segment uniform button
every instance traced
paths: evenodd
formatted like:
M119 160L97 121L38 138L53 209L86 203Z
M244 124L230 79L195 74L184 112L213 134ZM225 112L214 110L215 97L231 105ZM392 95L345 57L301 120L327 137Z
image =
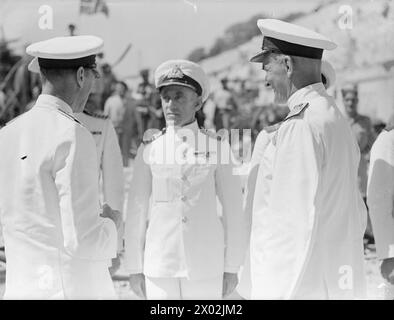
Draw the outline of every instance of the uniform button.
M181 199L182 201L186 201L187 199L187 197L186 196L182 196Z
M185 223L186 223L188 219L186 218L188 217L183 216L182 218L182 222Z

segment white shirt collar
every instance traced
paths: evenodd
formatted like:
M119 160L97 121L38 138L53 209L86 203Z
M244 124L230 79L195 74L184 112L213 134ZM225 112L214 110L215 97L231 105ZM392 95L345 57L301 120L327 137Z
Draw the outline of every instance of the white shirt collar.
M189 129L195 131L199 130L199 127L197 122L195 119L195 121L186 125L181 128L185 129Z
M323 84L324 83L319 82L318 83L314 83L305 87L302 88L293 93L288 99L287 103L290 110L291 112L295 106L300 104L301 103L305 102L306 98L310 93L315 92L323 93L325 92L325 88Z
M188 136L192 133L194 135L198 132L199 128L197 121L195 119L195 121L186 125L181 127L168 125L166 129L166 134L172 136L174 133L176 141L181 140L184 136Z
M180 130L188 129L194 131L198 131L199 129L199 127L196 119L195 121L181 127L177 126L167 125L167 130L174 130L176 132Z
M62 110L64 112L71 115L73 114L73 112L71 108L66 102L59 98L52 95L46 94L40 94L35 104L36 106L43 107L50 107Z

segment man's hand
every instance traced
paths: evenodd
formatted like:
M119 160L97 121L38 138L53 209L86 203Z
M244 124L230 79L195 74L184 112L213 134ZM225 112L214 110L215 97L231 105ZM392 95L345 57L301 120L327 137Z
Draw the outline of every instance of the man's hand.
M103 212L99 215L102 217L111 219L115 224L118 231L119 230L122 228L123 220L120 212L116 210L111 209L111 208L108 204L104 204L103 207Z
M238 275L235 273L229 273L225 272L223 276L223 289L222 293L223 297L224 298L230 295L235 289L238 284Z
M381 265L381 273L383 278L389 282L389 283L394 284L394 258L386 258L388 259L384 259Z
M143 299L146 299L145 277L143 273L140 273L138 274L131 274L129 278L129 284L132 291L139 297Z

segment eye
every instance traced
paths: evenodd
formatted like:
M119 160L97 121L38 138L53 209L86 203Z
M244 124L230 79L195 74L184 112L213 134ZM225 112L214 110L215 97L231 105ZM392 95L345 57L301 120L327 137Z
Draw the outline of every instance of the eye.
M92 69L93 73L95 78L98 79L101 77L100 74L97 69L93 68L95 69Z

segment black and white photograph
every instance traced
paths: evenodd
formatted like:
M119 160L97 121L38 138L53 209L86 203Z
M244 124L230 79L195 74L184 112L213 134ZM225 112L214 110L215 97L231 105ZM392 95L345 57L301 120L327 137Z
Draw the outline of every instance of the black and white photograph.
M192 313L208 318L212 314L239 319L246 314L241 304L251 300L394 300L394 0L0 0L0 300L130 300L135 308L148 302L147 320L162 315L185 318ZM193 311L170 301L195 301Z

